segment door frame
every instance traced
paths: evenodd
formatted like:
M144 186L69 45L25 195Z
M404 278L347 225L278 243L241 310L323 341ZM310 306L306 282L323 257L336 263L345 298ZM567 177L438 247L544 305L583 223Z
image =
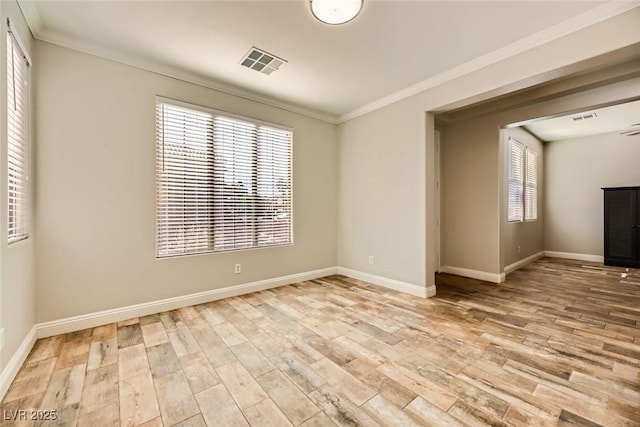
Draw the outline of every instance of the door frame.
M441 272L441 135L440 131L436 130L434 132L434 157L435 193L435 237L435 253L436 251L435 268L435 272Z

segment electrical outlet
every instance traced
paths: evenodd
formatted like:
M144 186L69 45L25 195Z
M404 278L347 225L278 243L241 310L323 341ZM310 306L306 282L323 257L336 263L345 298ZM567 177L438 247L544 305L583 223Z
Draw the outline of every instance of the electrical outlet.
M242 273L241 272L241 264L235 264L235 270L234 270L236 274Z
M521 252L521 246L518 246L517 249L519 255Z
M0 350L4 349L5 341L5 336L4 329L0 329Z
M368 263L372 265L373 263L374 265L374 258L373 256L369 256L368 259Z

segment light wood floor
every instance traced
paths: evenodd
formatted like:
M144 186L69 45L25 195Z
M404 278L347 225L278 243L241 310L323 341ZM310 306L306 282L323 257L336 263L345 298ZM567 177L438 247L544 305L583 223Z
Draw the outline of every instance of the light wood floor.
M447 275L438 275L438 297L425 300L371 286L358 281L336 276L159 314L38 341L1 405L4 418L22 409L56 410L58 423L67 426L143 425L147 426L324 425L493 425L640 425L640 270L631 270L628 278L621 278L622 269L575 261L543 259L510 275L506 283L498 285ZM32 421L13 422L3 419L1 425L32 425Z

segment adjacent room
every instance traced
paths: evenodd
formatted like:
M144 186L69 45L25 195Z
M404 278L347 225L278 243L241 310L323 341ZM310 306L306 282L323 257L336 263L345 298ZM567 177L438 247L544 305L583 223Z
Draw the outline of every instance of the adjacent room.
M0 5L0 207L0 425L125 426L356 426L521 426L568 425L634 426L640 421L640 2L309 0L270 1L111 1L1 0Z

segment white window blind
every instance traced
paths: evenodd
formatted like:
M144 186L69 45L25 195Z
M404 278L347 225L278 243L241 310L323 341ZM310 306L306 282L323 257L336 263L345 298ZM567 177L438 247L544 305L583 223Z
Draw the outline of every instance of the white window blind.
M7 158L8 184L8 242L11 243L28 238L28 220L29 216L28 187L28 60L15 36L10 30L7 35L7 130L8 154Z
M525 211L524 220L537 220L537 158L537 153L527 148L526 153L526 161L524 193L524 203Z
M513 138L509 138L509 168L508 191L508 221L513 222L537 220L537 180L538 158L537 153L528 148Z
M292 183L291 178L292 134L289 130L243 118L238 118L211 110L193 106L178 105L169 102L157 101L157 257L292 244Z
M520 143L511 137L509 140L509 168L508 191L508 221L512 222L517 221L522 221L524 212L523 199L524 170L525 154L525 147Z

